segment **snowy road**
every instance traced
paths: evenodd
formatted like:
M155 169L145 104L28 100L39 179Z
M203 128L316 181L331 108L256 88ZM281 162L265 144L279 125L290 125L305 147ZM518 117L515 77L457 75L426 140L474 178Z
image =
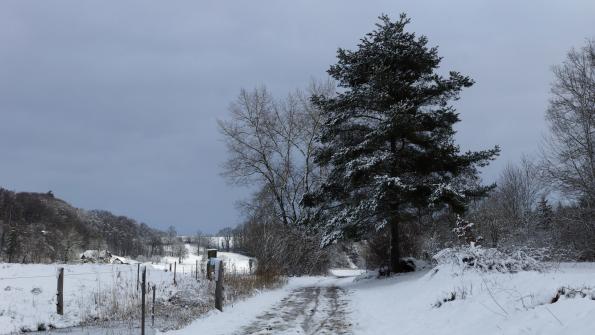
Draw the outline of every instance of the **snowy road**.
M292 277L287 284L282 288L263 292L245 300L230 304L224 306L224 312L212 311L207 315L194 321L191 325L183 329L167 332L167 335L207 334L218 335L254 335L277 334L285 335L322 334L353 334L352 327L352 310L351 291L344 286L352 282L354 278L338 278L334 276L325 277Z
M292 334L351 334L351 325L348 321L347 312L347 301L344 289L336 286L324 287L309 286L295 289L278 303L268 310L258 315L254 321L234 334L237 335Z

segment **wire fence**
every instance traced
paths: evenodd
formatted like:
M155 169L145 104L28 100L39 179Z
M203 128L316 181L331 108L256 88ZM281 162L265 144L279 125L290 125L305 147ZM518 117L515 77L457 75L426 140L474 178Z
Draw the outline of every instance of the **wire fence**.
M0 280L27 279L44 278L54 278L58 275L56 274L52 275L45 275L25 276L5 277L0 277ZM76 276L89 275L110 274L115 273L112 271L108 271L110 272L97 272L77 273L67 273L68 276Z
M65 275L70 276L99 275L104 274L114 274L116 271L121 273L122 269L113 268L109 271L96 272L85 272L81 273L65 272ZM175 275L196 275L196 265L182 264L178 270L177 270ZM22 276L0 277L0 280L29 279L42 278L55 278L57 275L57 273L52 275L40 275ZM151 269L148 265L150 264L141 264L147 267L147 273L152 272L174 272L166 269L157 269L153 268ZM124 270L138 270L134 265L136 264L119 264L118 266L124 266L127 268ZM70 264L63 265L57 266L57 268L62 267L69 266ZM203 273L203 271L200 267L198 273ZM104 265L99 263L92 263L98 265ZM107 265L113 265L111 264L104 264ZM76 264L71 266L77 266Z
M88 322L117 321L125 321L135 325L141 316L147 314L151 319L151 327L156 316L163 315L160 321L162 325L169 322L186 323L206 312L214 305L215 281L207 280L206 262L197 262L193 264L177 264L177 273L175 263L170 272L168 263L148 264L119 264L101 263L52 265L41 267L21 268L8 266L0 270L8 274L0 277L0 285L6 286L6 294L1 300L17 299L21 303L30 304L34 308L27 312L33 315L37 309L46 311L44 305L51 304L61 305L64 310L57 309L55 313L67 316L76 325ZM250 272L230 266L225 268L225 301L230 302L263 288L259 278ZM146 269L145 289L142 290L142 269ZM141 313L142 299L149 308L147 313ZM30 289L31 295L22 295ZM10 281L25 280L15 284ZM62 279L63 289L59 287ZM39 274L29 274L34 271ZM24 272L21 276L17 272ZM36 330L32 328L27 331Z

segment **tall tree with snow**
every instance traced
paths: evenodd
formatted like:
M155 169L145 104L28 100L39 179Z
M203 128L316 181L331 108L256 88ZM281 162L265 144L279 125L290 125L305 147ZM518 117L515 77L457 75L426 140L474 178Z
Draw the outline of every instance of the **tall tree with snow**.
M499 152L499 147L484 151L460 153L459 146L455 144L453 125L461 120L450 102L458 99L461 90L472 85L473 81L457 72L450 72L446 78L437 73L441 59L435 47L427 47L428 38L404 30L410 19L403 13L395 23L383 14L375 30L365 36L354 51L338 49L338 62L327 71L343 89L334 97L314 96L314 102L322 111L321 148L316 157L318 163L329 169L329 177L319 190L304 197L305 206L324 206L328 214L321 224L327 235L326 243L342 238L357 238L388 225L391 231L390 264L392 271L400 271L399 226L413 220L419 208L450 209L457 213L464 212L467 198L482 195L491 187L479 185L477 168L487 165Z

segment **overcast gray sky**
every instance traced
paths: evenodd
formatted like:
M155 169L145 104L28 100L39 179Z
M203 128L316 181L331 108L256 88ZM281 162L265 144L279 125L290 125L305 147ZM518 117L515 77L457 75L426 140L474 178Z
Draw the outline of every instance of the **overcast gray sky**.
M458 139L464 149L477 149L501 144L502 157L483 173L486 179L493 179L508 161L516 162L523 153L534 154L546 129L542 116L547 104L552 65L561 62L569 48L583 45L586 37L595 37L595 1L393 1L273 1L48 1L1 0L0 5L0 186L19 191L52 191L77 207L106 209L161 228L173 225L181 232L214 231L241 221L233 203L249 194L249 190L230 187L218 174L226 155L215 121L226 116L228 106L241 89L266 84L277 96L295 88L305 87L311 78L325 79L325 70L334 62L337 47L352 47L364 33L371 31L378 15L385 12L394 18L405 11L414 19L409 29L428 36L431 44L440 46L444 69L454 69L471 76L478 83L464 93L458 107L463 121L458 127Z

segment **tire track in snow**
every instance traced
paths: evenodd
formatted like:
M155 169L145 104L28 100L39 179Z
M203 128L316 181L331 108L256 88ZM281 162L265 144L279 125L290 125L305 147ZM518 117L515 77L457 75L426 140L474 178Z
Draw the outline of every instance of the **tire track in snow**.
M271 309L262 313L251 323L234 334L239 335L291 334L351 334L351 325L346 317L348 313L347 308L348 304L345 290L335 286L330 287L305 287L294 290Z

